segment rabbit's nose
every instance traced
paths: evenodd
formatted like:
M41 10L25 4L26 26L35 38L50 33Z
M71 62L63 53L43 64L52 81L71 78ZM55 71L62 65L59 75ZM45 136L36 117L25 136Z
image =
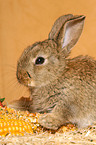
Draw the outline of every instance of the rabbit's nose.
M17 69L16 75L19 82L23 84L28 85L28 81L31 79L31 76L29 72L23 69Z
M30 74L29 74L30 73L26 71L27 75L28 74L29 78L32 78Z

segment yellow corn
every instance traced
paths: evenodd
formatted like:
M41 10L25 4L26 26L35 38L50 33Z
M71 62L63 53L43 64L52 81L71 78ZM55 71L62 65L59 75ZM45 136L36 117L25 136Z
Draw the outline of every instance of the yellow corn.
M0 136L5 136L9 134L14 135L24 135L24 133L29 133L33 134L33 132L31 124L22 120L16 119L11 119L3 120L5 119L0 119Z
M38 113L30 113L27 111L17 111L13 109L9 108L5 106L6 107L1 107L0 105L0 136L4 137L8 135L11 136L9 135L21 136L25 135L27 133L33 134L34 133L38 133L43 131L45 130L46 131L54 133L55 131L53 132L52 130L48 130L44 129L44 130L43 129L40 125L39 123L38 125L38 119L40 116L40 114ZM67 131L71 129L72 130L74 130L74 126L70 124L66 126L62 126L58 131L63 133L63 132Z
M27 111L17 111L13 109L9 108L5 106L6 107L1 107L0 105L0 136L4 136L3 137L7 135L22 135L22 136L26 133L30 133L32 134L39 131L40 130L42 129L38 126L40 126L38 123L39 114L37 113L33 114L35 113L30 113Z

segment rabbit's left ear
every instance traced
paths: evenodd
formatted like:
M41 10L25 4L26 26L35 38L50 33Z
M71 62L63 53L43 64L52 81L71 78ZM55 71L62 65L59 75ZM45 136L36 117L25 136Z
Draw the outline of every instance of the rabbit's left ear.
M81 34L83 28L85 16L78 16L68 15L64 15L66 16L62 16L58 19L57 19L52 28L51 32L49 34L49 39L53 39L58 45L59 46L64 49L65 48L67 52L66 51L67 55L69 53L71 48L75 45L79 38ZM61 19L65 19L65 21L63 20ZM60 28L59 26L60 23Z

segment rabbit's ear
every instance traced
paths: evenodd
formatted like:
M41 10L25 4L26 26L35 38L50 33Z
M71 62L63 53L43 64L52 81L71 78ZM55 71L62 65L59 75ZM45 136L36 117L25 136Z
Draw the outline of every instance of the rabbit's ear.
M79 38L82 31L84 22L85 16L74 16L70 14L69 15L61 16L61 17L57 19L52 28L51 32L49 34L49 39L53 39L58 45L59 46L64 49L64 48L68 50L66 50L67 52L68 53L69 53L71 48L75 45Z

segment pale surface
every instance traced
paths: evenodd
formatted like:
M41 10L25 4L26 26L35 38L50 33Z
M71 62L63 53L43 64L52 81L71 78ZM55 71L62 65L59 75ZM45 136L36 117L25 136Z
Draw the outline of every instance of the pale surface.
M41 41L47 38L49 32L54 22L59 16L70 13L78 15L82 15L82 14L86 16L86 19L83 33L82 34L79 41L72 51L71 56L73 57L81 54L86 55L86 54L92 56L96 58L96 0L58 0L26 0L0 0L0 96L2 97L6 97L6 102L9 102L14 99L17 99L23 95L24 96L29 96L28 91L27 89L17 83L16 77L15 72L16 74L16 64L19 57L23 50L29 45L37 41Z

